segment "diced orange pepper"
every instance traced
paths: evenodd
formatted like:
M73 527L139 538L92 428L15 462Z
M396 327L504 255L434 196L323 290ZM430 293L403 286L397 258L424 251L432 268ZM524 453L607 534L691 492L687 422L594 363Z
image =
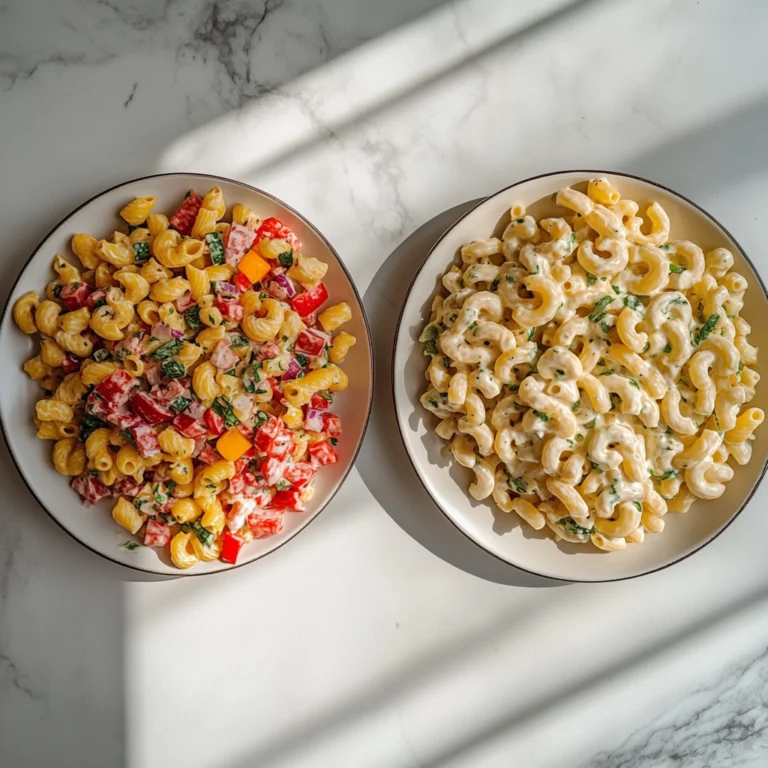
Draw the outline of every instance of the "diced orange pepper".
M258 283L270 270L272 265L252 250L249 250L240 261L238 265L239 271L246 275L252 283Z
M226 460L234 462L241 458L251 447L251 443L242 435L236 427L232 427L225 433L221 436L217 442L217 448L219 452Z

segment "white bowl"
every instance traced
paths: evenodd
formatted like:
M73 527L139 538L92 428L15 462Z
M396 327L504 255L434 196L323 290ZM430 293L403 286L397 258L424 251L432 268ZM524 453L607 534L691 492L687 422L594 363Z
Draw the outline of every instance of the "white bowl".
M435 434L436 418L424 410L418 401L426 386L424 375L427 363L418 337L429 315L431 303L445 269L456 259L458 248L470 241L494 234L511 206L520 202L536 217L563 214L553 201L554 192L598 176L607 176L623 196L641 203L656 200L663 206L671 218L671 239L689 239L707 250L721 245L734 252L735 268L750 281L743 315L758 334L768 321L768 298L763 282L737 242L719 223L694 203L664 187L633 176L602 171L571 171L548 174L521 181L487 198L459 219L435 244L409 289L399 322L393 365L393 387L398 423L410 459L423 484L442 511L464 533L491 554L523 570L552 578L585 582L618 580L640 576L668 566L693 554L719 535L745 507L765 473L768 453L768 430L757 430L751 463L743 467L735 466L735 476L720 500L696 502L686 515L667 514L664 532L646 536L645 543L612 553L555 542L495 508L492 502L476 502L466 491L473 473L449 460L444 441ZM767 386L760 384L753 405L768 408ZM763 361L755 367L763 375Z
M333 498L353 465L369 419L373 390L372 343L362 303L350 276L335 250L316 228L289 206L268 194L246 184L211 175L176 173L144 177L113 187L82 204L51 231L33 253L10 292L0 328L0 356L10 370L4 375L0 396L0 418L10 452L29 489L56 522L83 545L106 558L129 567L158 574L191 576L231 569L256 560L281 546L309 524ZM249 206L264 219L275 215L293 229L304 244L305 251L330 265L325 280L332 302L345 301L352 307L353 319L345 328L358 338L343 365L350 378L349 389L336 398L333 410L341 417L344 431L337 448L339 461L318 473L313 497L304 513L287 513L282 533L246 544L236 567L220 561L202 562L186 572L173 567L164 551L143 547L130 551L119 546L131 537L111 519L110 509L114 501L106 500L88 508L69 487L69 479L58 475L51 462L52 441L36 440L33 422L34 406L42 391L20 368L39 348L38 337L21 334L10 315L14 301L30 289L42 293L54 275L50 264L55 253L70 254L69 242L74 233L87 232L101 238L126 225L118 217L118 211L135 196L154 195L159 199L154 210L164 212L175 210L191 187L203 193L215 184L221 188L228 205L239 202Z

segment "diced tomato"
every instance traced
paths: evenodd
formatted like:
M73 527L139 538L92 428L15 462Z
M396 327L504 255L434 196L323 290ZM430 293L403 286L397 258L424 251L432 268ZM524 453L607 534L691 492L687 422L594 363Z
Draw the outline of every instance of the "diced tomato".
M236 564L239 553L245 542L242 538L227 531L225 531L223 535L220 559L224 562L232 564Z
M308 462L295 462L297 463L288 464L284 470L283 474L283 478L297 488L302 488L311 482L314 478L317 470L313 465Z
M91 292L88 296L86 302L88 308L92 310L101 302L106 302L107 290L103 288L101 288Z
M166 524L151 519L147 521L144 540L143 542L145 546L158 547L163 547L169 543L171 536L171 528Z
M62 363L62 368L66 374L79 370L82 363L81 359L70 353L65 353Z
M160 452L160 448L156 433L152 429L148 424L141 424L136 426L131 427L130 431L138 450L142 457L146 458Z
M332 339L329 335L315 329L309 328L300 332L296 340L294 351L309 356L317 356L321 355L326 347L330 345Z
M276 458L282 457L286 455L291 447L292 443L292 432L287 429L282 429L272 442L267 446L266 452L269 457Z
M131 397L130 404L130 408L150 425L154 425L170 421L174 418L173 411L164 406L149 395L143 392L137 392Z
M283 528L284 522L283 513L279 510L262 510L248 516L247 523L255 538L264 538L279 533Z
M309 452L312 459L313 463L319 466L325 466L337 462L338 458L330 443L326 441L309 444Z
M214 463L220 459L220 455L213 445L208 444L200 453L198 457L201 461L209 465Z
M203 200L199 195L191 189L183 203L170 218L170 225L182 235L189 235L192 229Z
M275 416L271 415L267 421L257 431L254 440L254 444L260 452L265 453L272 442L282 430L282 421Z
M338 415L330 413L323 413L323 429L322 431L331 437L338 437L341 433L341 421Z
M248 277L242 272L239 272L233 276L232 280L233 282L241 293L245 293L248 289L249 290L252 284Z
M278 491L272 498L271 506L280 509L286 509L295 512L301 512L305 511L304 503L300 495L300 491L295 489Z
M282 352L276 343L272 342L263 343L256 354L258 360L261 361L278 357Z
M303 319L320 307L328 298L328 292L322 281L315 287L300 294L292 299L293 306L295 310Z
M235 461L235 471L236 475L245 472L248 468L250 463L249 459L245 458L240 458Z
M173 420L173 424L184 437L191 438L206 436L208 431L206 425L193 418L185 412L176 416Z
M223 434L225 430L225 423L223 417L211 409L210 408L205 412L204 419L204 423L208 430L208 432L216 436Z
M324 410L328 409L332 402L328 400L320 394L314 394L309 403L308 408L318 410Z
M232 322L240 322L244 316L244 309L242 305L235 301L228 301L217 298L214 303L224 318Z
M136 496L144 483L137 483L132 477L126 476L122 476L114 482L114 483L110 488L112 496L126 496L132 498Z
M234 223L230 226L225 247L225 260L228 265L236 267L254 241L255 235L255 231L245 226Z
M290 244L295 254L301 250L301 242L291 229L284 224L277 218L271 217L265 220L258 229L256 233L255 242L257 243L264 239L273 239L284 240Z
M111 489L104 485L101 481L98 476L92 476L87 472L71 480L71 487L87 502L94 504L107 497L111 496Z
M89 296L94 290L91 286L83 282L72 282L64 285L60 293L59 297L64 303L68 311L73 311L87 305L87 300Z
M261 472L268 486L274 486L282 477L287 464L278 458L272 457L268 457L264 462L261 468Z
M101 396L106 404L109 410L115 411L129 400L131 392L139 385L139 381L133 377L123 369L118 369L108 376L100 383L95 387L94 392Z

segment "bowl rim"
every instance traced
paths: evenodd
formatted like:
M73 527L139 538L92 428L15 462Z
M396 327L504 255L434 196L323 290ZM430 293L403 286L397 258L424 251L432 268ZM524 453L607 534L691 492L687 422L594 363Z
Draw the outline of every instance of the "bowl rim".
M158 178L177 177L205 178L232 184L264 196L290 211L316 234L336 258L351 286L361 312L368 343L370 388L361 435L349 465L333 492L307 523L277 545L249 560L212 571L182 570L177 574L126 563L96 549L83 541L54 516L27 480L15 451L9 439L4 417L0 410L0 426L8 451L20 477L38 504L55 524L82 546L108 561L131 570L171 578L210 577L247 566L277 551L295 538L320 516L343 486L356 462L370 422L375 388L374 346L369 322L360 293L347 267L335 248L320 230L305 216L276 196L260 188L235 179L214 174L182 171L151 174L122 181L96 193L64 215L42 238L32 251L19 270L10 288L0 316L0 329L9 321L13 295L17 285L30 263L53 233L79 211L97 199L117 189L132 184Z
M431 255L461 221L490 200L507 191L532 181L570 174L581 174L593 176L616 176L639 181L662 190L683 200L712 222L728 236L748 264L758 281L767 301L768 290L759 272L741 245L726 227L706 210L686 196L667 186L640 176L620 171L585 169L565 169L535 175L519 180L484 197L455 220L439 237L425 255L421 264L415 272L406 292L397 321L391 360L391 377L390 382L399 433L409 461L422 486L440 511L458 531L476 546L497 560L511 567L529 574L567 583L607 583L634 579L664 570L693 556L714 541L740 516L751 500L765 477L768 466L768 456L764 459L763 466L752 488L737 510L719 531L690 551L671 561L659 566L633 574L611 578L577 578L554 576L519 565L491 551L462 528L433 496L410 450L399 415L396 370L395 364L404 314L415 284Z

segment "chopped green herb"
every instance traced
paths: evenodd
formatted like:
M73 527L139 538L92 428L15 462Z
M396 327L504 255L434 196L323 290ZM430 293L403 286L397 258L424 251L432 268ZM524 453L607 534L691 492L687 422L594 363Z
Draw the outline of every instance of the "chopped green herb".
M640 390L639 384L633 379L629 379L629 384L636 389Z
M631 309L636 310L641 309L643 305L637 297L630 295L625 295L623 299L623 303L625 307L629 307Z
M643 352L647 352L649 350L650 346L650 342L646 342L646 343L643 349Z
M591 468L599 474L602 474L604 471L602 467L598 464L591 460L590 459Z
M603 371L602 371L597 375L599 376L605 376L610 375L614 373L614 369L607 369Z
M587 272L587 282L588 286L592 286L597 281L597 277L591 273Z
M201 525L197 520L190 524L191 529L195 534L203 546L209 547L215 538L213 533Z
M230 338L230 345L233 349L238 348L248 347L250 343L248 339L244 336L240 334L233 334Z
M491 284L490 289L490 291L494 292L498 290L500 279L498 276Z
M593 310L588 317L589 321L598 322L605 316L605 313L601 313L602 308L611 303L614 299L610 296L605 296L597 301L594 306Z
M738 373L739 377L741 377L743 369L743 363L740 359L738 367Z
M636 507L638 511L642 512L642 505L637 501L633 501L634 506Z
M289 250L278 255L278 260L281 265L287 269L292 267L294 259L292 247Z
M425 344L424 355L434 357L438 355L439 353L436 342L437 341L429 339Z
M671 274L679 274L685 271L686 267L674 263L670 263L669 269Z
M574 413L575 412L580 408L580 400L577 400L572 403L571 409Z
M59 299L63 286L59 283L55 284L52 291L55 297Z
M476 322L472 322L468 327L469 330L471 330L477 327L478 325L478 323Z
M332 437L330 438L329 439L330 443L334 446L338 445L338 440L336 437Z
M511 476L509 472L505 470L507 477L507 485L518 494L527 494L527 485L525 481L521 478L516 478Z
M600 327L605 334L609 333L612 327L609 323L604 321L605 322L602 322Z
M535 327L531 328L530 328L527 334L527 340L529 341L533 340L534 337L536 332L536 328Z
M180 361L172 359L166 359L161 362L161 367L164 373L168 378L175 379L183 377L186 372L184 365Z
M594 428L596 423L596 418L594 418L589 422L585 423L585 428L590 429Z
M653 470L649 468L648 471L649 475L658 481L662 481L676 477L677 473L675 469L670 469L665 472L661 475L656 475Z
M126 541L119 545L119 547L125 549L129 551L133 551L137 549L142 545L134 541Z
M512 284L515 282L514 279L513 275L509 274L507 274L506 277L506 282Z
M615 294L618 295L622 292L621 291L620 287L616 285L612 285L612 288Z
M165 343L152 352L150 356L151 357L156 360L163 360L179 353L183 342L179 339L173 339Z
M91 414L86 413L80 427L79 440L83 442L97 429L109 426L102 421L102 420Z
M698 346L703 341L712 333L719 320L720 316L719 314L715 313L708 318L702 327L695 336L694 344Z
M95 362L103 362L109 359L110 355L109 351L105 348L101 348L94 351L91 357Z
M583 434L579 433L576 436L576 441L579 442L583 442L584 440L585 439Z
M591 536L594 532L594 527L590 528L583 527L574 521L570 516L557 521L559 525L561 525L568 530L571 534L579 536Z
M134 256L134 262L142 262L150 260L150 244L147 242L138 242L133 244Z
M330 393L324 392L322 392L316 393L329 403L333 403L333 397Z
M191 400L183 396L179 395L171 400L170 403L171 407L179 413L184 411L190 404Z
M547 423L550 419L549 415L546 414L541 412L534 409L532 409L533 414L538 418L543 421Z
M240 422L235 413L230 403L225 396L219 396L212 403L211 408L224 419L225 426L229 428L238 425Z
M295 356L298 363L302 368L306 368L308 366L309 362L308 358L304 354L297 353Z
M672 352L672 347L670 343L667 343L663 349L663 352L668 354Z
M225 262L225 252L220 233L218 232L212 232L205 235L209 250L212 263L216 265L223 265Z

